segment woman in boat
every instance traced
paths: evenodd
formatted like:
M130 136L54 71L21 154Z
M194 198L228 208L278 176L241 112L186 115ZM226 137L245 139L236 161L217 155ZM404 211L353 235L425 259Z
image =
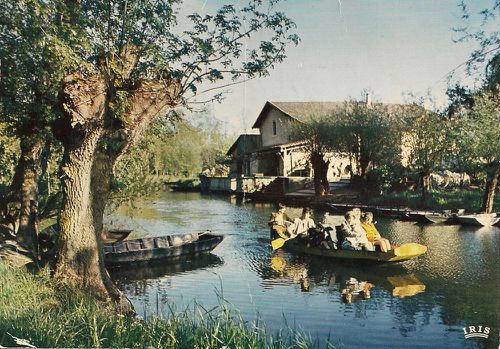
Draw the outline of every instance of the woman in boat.
M370 251L375 251L372 243L368 241L366 234L359 221L357 213L352 210L345 213L345 222L341 225L340 230L343 238L342 245L342 249L351 250L362 250L363 248Z
M312 229L316 228L316 225L314 221L310 216L312 211L308 208L306 207L302 209L302 213L300 218L295 218L293 225L290 225L288 230L290 234L297 235L306 235L309 233L310 229Z
M270 219L268 223L271 228L270 236L271 234L271 240L281 237L286 239L291 235L287 231L287 227L293 223L285 212L286 206L280 203L278 203L277 207L277 211L272 213Z
M382 252L387 252L392 249L389 240L382 238L380 234L375 226L373 222L373 212L366 212L362 214L361 221L361 227L365 230L368 241L372 242L374 246L379 246Z

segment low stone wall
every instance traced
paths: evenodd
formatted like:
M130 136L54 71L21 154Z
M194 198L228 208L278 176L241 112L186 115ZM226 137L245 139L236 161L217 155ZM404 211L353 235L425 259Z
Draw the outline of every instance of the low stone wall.
M236 182L236 178L224 177L202 177L202 192L233 192L237 190Z
M302 189L307 186L312 184L312 178L308 177L290 177L268 176L257 176L233 178L231 177L200 177L201 183L201 192L215 192L238 193L251 193L260 192L264 194L276 194L280 195Z

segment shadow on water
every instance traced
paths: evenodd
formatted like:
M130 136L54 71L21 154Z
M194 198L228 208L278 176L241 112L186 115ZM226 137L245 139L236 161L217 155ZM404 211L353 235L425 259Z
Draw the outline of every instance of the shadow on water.
M168 275L172 276L178 274L184 273L200 269L207 269L223 265L223 260L219 257L213 254L196 256L196 258L185 258L177 260L157 261L146 264L130 264L116 267L108 268L110 275L115 282L120 283L126 283L132 281L155 279Z

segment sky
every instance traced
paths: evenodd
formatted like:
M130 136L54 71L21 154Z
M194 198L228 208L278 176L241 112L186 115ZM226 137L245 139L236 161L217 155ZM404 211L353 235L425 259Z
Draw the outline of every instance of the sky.
M212 103L208 107L212 115L222 121L229 133L251 133L253 124L266 101L341 101L351 99L361 99L363 89L370 91L374 101L389 103L404 103L409 93L421 96L429 93L440 106L446 104L447 75L467 60L476 43L454 43L460 36L451 29L464 25L457 0L288 0L280 4L280 9L295 21L301 41L297 47L289 47L286 60L271 71L269 77L256 79L231 87L222 103ZM217 0L188 1L194 9L212 10L222 5L225 1ZM471 13L491 7L492 0L469 0ZM456 79L466 78L462 67L455 72ZM479 24L480 16L471 16L472 24Z

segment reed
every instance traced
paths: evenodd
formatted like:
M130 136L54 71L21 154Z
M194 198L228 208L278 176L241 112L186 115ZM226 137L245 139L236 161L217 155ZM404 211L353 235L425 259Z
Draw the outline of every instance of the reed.
M196 303L192 306L178 312L174 305L168 303L168 312L163 317L153 316L145 320L131 316L123 316L105 308L81 291L65 287L57 287L52 284L48 271L44 270L37 275L33 275L24 270L12 270L0 263L0 346L20 346L15 338L20 338L37 347L144 348L148 347L161 348L309 348L320 346L302 332L291 328L287 328L271 334L261 321L246 322L230 304L221 299L217 307L208 310Z

